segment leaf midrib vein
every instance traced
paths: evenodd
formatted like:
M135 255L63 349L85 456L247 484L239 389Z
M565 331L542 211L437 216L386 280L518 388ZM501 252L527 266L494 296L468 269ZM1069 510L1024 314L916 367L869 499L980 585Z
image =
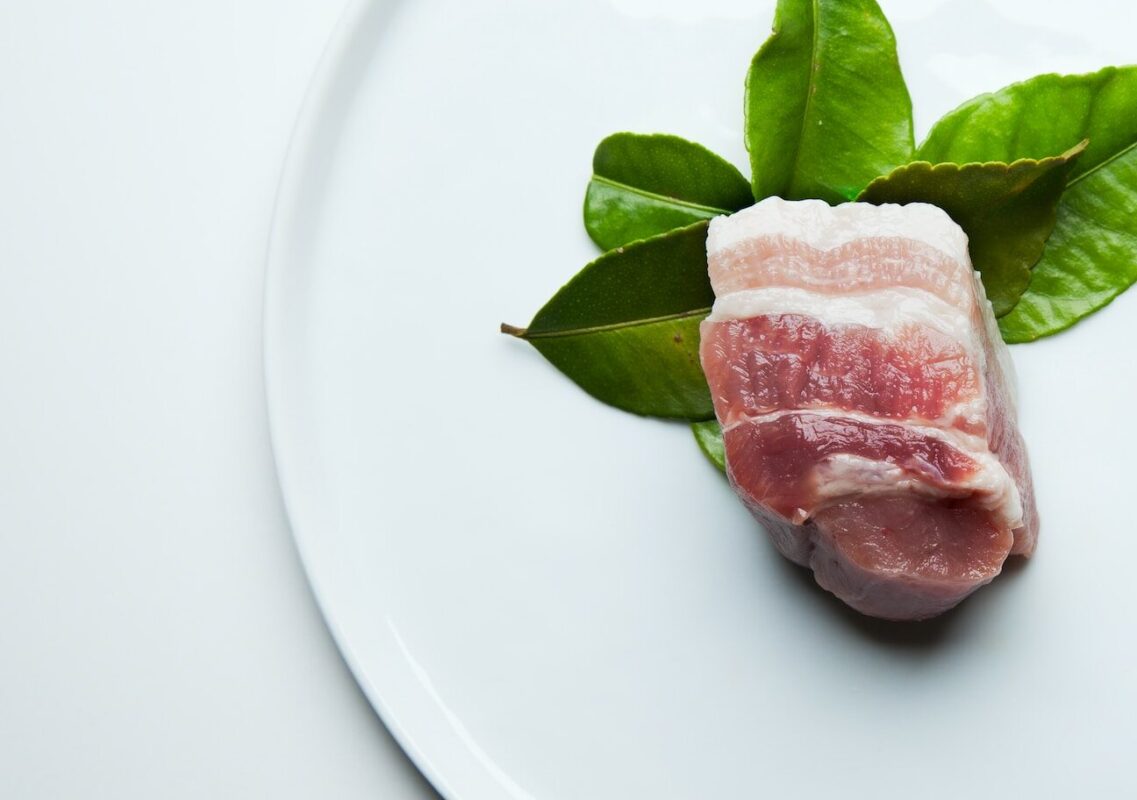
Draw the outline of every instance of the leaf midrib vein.
M818 56L819 46L820 16L820 0L812 0L813 16L812 42L810 53L810 67L806 98L797 142L795 146L792 164L791 181L791 186L796 185L802 150L814 95L814 87L818 71L820 67L820 60Z
M554 338L563 338L618 330L669 321L685 319L690 317L709 314L712 308L708 306L697 309L653 317L562 330L542 331L534 333L526 331L523 338L528 340Z
M593 176L593 180L611 187L628 191L655 200L704 212L712 216L726 215L732 212L727 209L723 209L657 193L617 181L597 174Z
M1137 141L1118 151L1108 158L1100 162L1094 166L1067 183L1067 189L1073 186L1085 178L1106 167L1126 154L1137 147Z

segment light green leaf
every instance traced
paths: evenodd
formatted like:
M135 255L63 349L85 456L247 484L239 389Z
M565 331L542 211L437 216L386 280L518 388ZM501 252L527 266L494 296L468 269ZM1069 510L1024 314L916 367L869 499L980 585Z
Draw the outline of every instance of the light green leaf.
M1025 342L1059 332L1107 304L1137 279L1137 158L1133 146L1137 139L1137 66L1112 67L1087 75L1043 75L970 100L940 120L920 149L921 158L961 161L1034 157L1058 151L1086 138L1090 143L1069 176L1069 183L1059 202L1054 230L1033 272L1030 286L1012 311L999 322L1004 338L1010 342Z
M1106 305L1137 281L1137 145L1132 145L1112 160L1081 176L1065 192L1058 206L1058 218L1041 260L1034 268L1030 287L1010 313L999 321L1003 338L1010 343L1027 342L1062 331Z
M584 210L585 227L593 241L606 250L743 208L753 203L749 185L737 168L702 146L676 136L660 134L617 133L606 138L597 146L593 161L593 176L587 189Z
M725 448L721 428L717 420L712 420L693 423L691 427L697 445L710 462L721 471L726 473Z
M751 163L753 192L756 199L774 195L789 199L819 198L834 204L853 199L873 178L913 159L912 104L897 59L895 37L875 0L778 0L773 33L754 57L746 80L745 135Z
M714 416L709 391L699 363L699 323L708 314L714 299L707 273L705 246L708 225L705 221L610 251L586 266L540 309L526 330L503 325L502 331L527 340L549 361L596 399L636 414L700 421Z
M1087 139L1089 144L1070 176L1071 181L1108 160L1137 140L1137 66L1107 68L1095 73L1080 75L1042 75L969 100L937 121L916 154L919 159L935 162L953 162L1012 161L1024 158L1039 158L1062 152Z
M1083 142L1061 155L1040 160L1022 159L1010 163L992 162L966 164L915 162L898 168L888 175L874 180L860 195L859 200L875 204L925 202L943 208L969 236L969 251L975 268L979 270L996 316L1002 316L1012 309L1030 283L1032 267L1039 259L1056 220L1056 207L1070 171L1086 146Z

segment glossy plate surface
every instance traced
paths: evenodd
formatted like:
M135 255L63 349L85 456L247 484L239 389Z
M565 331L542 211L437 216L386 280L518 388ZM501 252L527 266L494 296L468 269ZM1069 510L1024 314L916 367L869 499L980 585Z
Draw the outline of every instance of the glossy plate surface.
M1137 291L1063 336L1013 349L1043 523L1039 552L943 619L911 627L873 623L848 612L777 555L681 426L639 419L600 406L558 375L529 346L496 333L499 321L522 324L572 272L596 255L579 220L592 149L605 134L621 129L685 134L743 166L741 103L745 65L768 31L773 3L736 0L419 0L413 3L360 2L349 8L309 92L285 169L270 252L266 306L266 367L274 445L290 517L317 596L341 647L369 697L421 768L448 798L668 798L814 795L893 797L1042 792L1042 796L1122 792L1137 735L1133 565L1137 547L1129 503L1137 438L1130 411L1137 392ZM896 29L922 135L935 118L969 96L1044 71L1082 71L1137 60L1126 3L946 2L912 3L882 2Z

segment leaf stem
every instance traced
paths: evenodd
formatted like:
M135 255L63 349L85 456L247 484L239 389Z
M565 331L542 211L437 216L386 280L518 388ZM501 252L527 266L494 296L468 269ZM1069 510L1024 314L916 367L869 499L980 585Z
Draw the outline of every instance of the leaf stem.
M509 335L519 338L526 338L527 330L526 328L517 327L503 322L500 325L500 332Z

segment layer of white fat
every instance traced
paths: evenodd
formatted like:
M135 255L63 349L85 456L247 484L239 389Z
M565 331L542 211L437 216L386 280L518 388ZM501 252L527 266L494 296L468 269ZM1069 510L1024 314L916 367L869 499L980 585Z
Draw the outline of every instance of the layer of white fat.
M780 236L798 240L816 249L829 250L859 239L881 237L897 237L919 241L932 247L971 269L966 234L941 208L923 203L874 205L863 203L848 203L832 206L820 200L787 201L776 197L770 197L731 215L716 217L710 221L707 249L709 255L759 237Z
M969 454L988 452L988 441L982 436L967 432L967 428L973 428L984 424L988 406L985 395L977 394L970 399L953 404L945 409L943 415L937 418L926 418L910 417L904 418L880 417L841 408L823 405L790 409L782 409L763 415L739 415L723 427L726 431L740 424L760 419L774 419L781 415L796 413L825 415L902 426L908 429L933 429L949 433L957 448Z
M981 370L985 364L985 353L983 345L968 313L921 289L902 287L879 288L868 292L837 295L790 287L766 287L735 292L716 298L708 322L748 319L765 315L792 314L810 317L825 325L856 325L879 329L892 336L905 326L920 325L939 332L959 342Z
M970 497L977 507L994 513L999 523L1012 530L1022 524L1022 509L1017 487L1000 462L989 453L970 454L981 466L968 481L953 484L950 490L928 484L912 476L897 465L886 461L877 461L850 454L836 454L820 462L814 472L817 485L818 507L847 498L868 495L885 495L908 494L935 499Z
M1000 521L1012 528L1022 525L1023 509L1017 484L997 457L990 452L985 438L960 431L906 421L889 420L843 409L794 409L743 418L723 428L728 431L742 424L758 424L774 421L789 414L822 416L874 425L899 425L905 429L926 437L939 440L958 450L976 463L978 468L968 481L954 485L950 492L926 483L913 476L891 461L878 461L850 454L835 454L824 459L815 469L819 499L827 502L864 493L893 494L912 492L930 497L950 497L973 496L982 508L995 512Z

